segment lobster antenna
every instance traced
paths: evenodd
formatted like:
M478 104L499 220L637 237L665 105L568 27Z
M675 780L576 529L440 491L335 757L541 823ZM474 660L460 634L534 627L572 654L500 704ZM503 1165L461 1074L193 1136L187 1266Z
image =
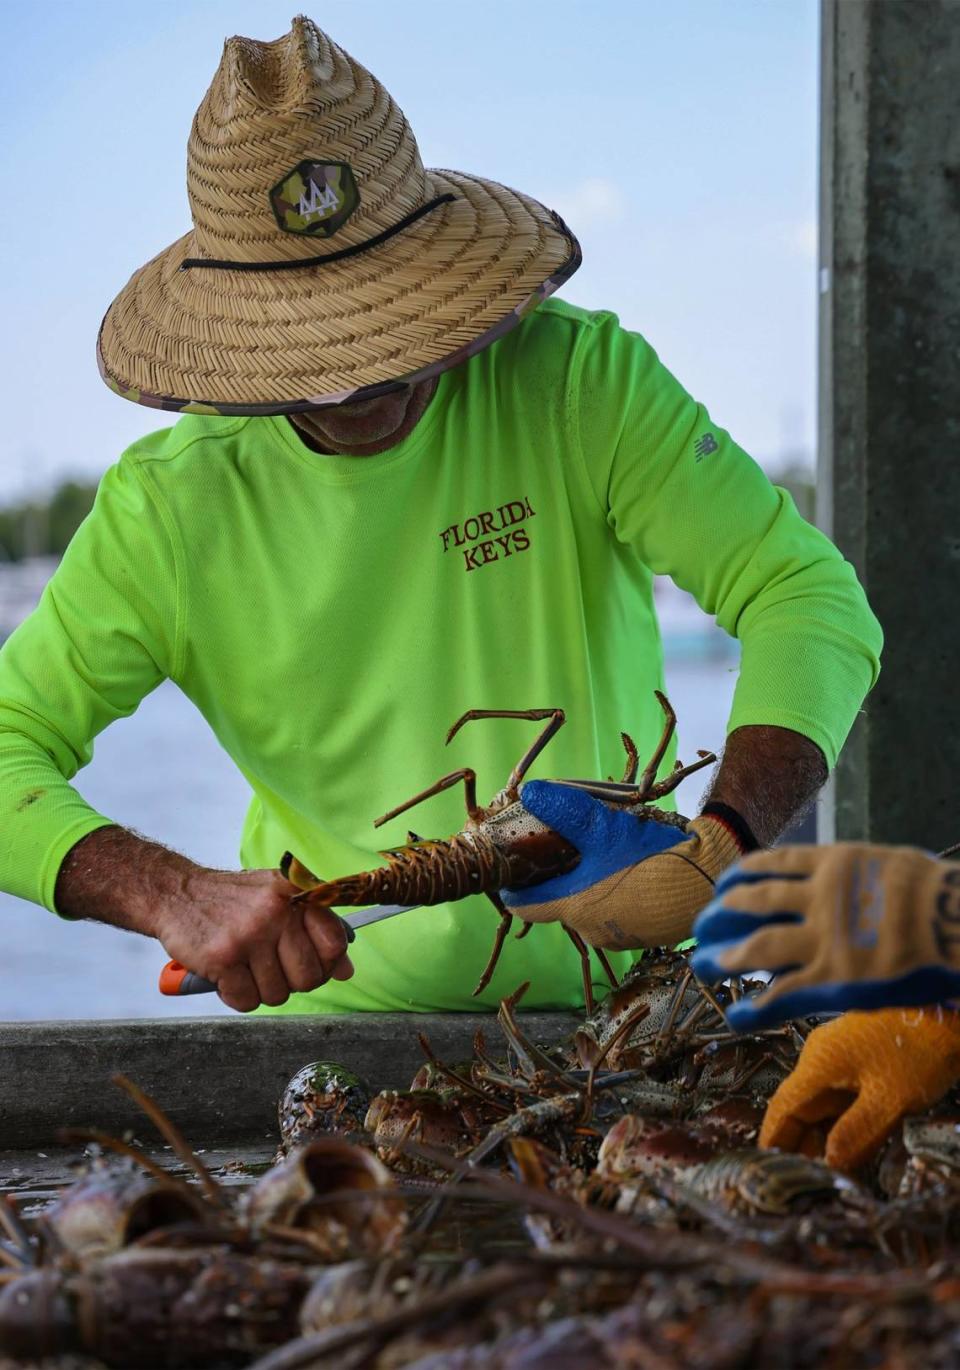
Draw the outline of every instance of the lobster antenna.
M149 1095L122 1073L116 1073L111 1078L112 1083L123 1089L146 1115L171 1147L180 1160L194 1171L207 1198L215 1205L222 1208L225 1204L220 1188L203 1163L190 1146L183 1135L172 1121Z

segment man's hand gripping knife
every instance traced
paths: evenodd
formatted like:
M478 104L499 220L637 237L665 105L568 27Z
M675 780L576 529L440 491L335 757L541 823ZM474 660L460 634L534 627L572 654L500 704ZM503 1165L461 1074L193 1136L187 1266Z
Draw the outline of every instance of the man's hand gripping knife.
M578 849L582 859L572 871L530 888L501 890L502 900L524 922L562 921L592 946L616 950L674 945L689 937L696 914L709 899L720 872L757 844L743 820L725 804L709 803L684 834L675 827L612 808L573 786L536 780L523 785L520 797L525 808Z
M347 980L354 972L346 950L353 931L329 909L290 902L300 889L277 870L257 870L236 872L212 870L114 825L95 829L73 847L61 865L56 886L56 909L70 918L92 918L156 938L172 959L215 984L225 1004L240 1012L284 1004L292 992L310 992L330 979Z

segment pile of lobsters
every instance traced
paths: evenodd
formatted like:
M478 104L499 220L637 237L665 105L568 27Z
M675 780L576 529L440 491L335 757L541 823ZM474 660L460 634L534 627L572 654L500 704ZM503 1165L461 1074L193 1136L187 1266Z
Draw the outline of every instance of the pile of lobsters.
M960 1118L950 1099L933 1114L909 1119L868 1173L846 1177L815 1160L756 1148L765 1101L793 1066L804 1039L803 1024L735 1038L724 1025L723 1008L750 984L709 992L695 982L682 952L647 955L568 1040L546 1049L528 1040L522 1028L522 989L500 1005L498 1046L478 1034L470 1061L443 1062L423 1039L425 1062L408 1090L375 1093L334 1062L313 1062L294 1075L279 1104L279 1157L245 1185L221 1184L152 1100L122 1079L182 1163L175 1172L130 1141L92 1133L80 1177L46 1210L27 1218L9 1198L0 1204L0 1366L113 1367L253 1366L258 1370L307 1370L311 1367L523 1368L590 1367L953 1366L960 1364Z

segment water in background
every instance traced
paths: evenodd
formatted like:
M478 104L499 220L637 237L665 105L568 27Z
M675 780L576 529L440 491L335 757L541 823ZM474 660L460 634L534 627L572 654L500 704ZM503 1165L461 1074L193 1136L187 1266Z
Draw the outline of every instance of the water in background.
M144 701L135 715L112 725L97 741L94 760L77 778L76 787L98 811L209 866L236 869L239 835L249 795L246 784L191 703L168 681ZM230 1013L215 995L168 999L158 994L157 977L165 957L162 948L152 940L93 923L66 923L40 908L0 892L0 922L4 940L0 956L0 1020L155 1017ZM667 658L667 690L679 718L680 756L689 761L698 748L721 749L737 671L737 647L681 592L667 582L657 590ZM33 607L52 565L38 562L0 568L0 639ZM696 811L705 783L704 775L696 775L678 789L678 808L684 812Z

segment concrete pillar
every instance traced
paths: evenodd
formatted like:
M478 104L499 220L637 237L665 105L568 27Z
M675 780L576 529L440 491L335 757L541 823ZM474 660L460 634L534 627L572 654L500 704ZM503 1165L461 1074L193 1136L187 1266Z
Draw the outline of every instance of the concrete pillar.
M867 838L939 849L960 839L960 0L822 0L820 428L817 520L856 567L887 636L882 675L850 739L821 812L820 840Z

